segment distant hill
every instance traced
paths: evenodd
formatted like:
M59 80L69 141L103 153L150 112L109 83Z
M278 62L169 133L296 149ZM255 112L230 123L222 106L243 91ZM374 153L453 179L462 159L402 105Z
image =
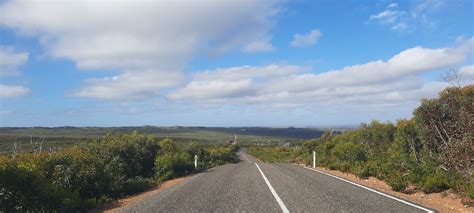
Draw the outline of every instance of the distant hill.
M146 134L156 134L159 136L173 135L178 133L182 134L188 132L208 131L219 132L233 135L234 133L238 135L261 136L300 139L308 139L320 137L324 131L320 129L312 128L282 128L260 127L184 127L180 126L172 127L142 126L109 127L77 127L66 126L62 127L0 127L0 135L38 135L61 136L67 136L72 137L76 136L85 137L90 137L101 136L106 134L123 133L131 133L135 131Z
M39 138L45 135L45 148L58 148L92 140L108 134L129 133L137 132L143 134L153 134L160 138L170 138L177 142L188 142L193 141L203 143L226 143L233 140L235 133L237 136L237 141L242 145L271 145L300 143L305 140L321 137L323 130L314 128L292 128L250 127L185 127L179 126L169 127L147 126L102 127L78 127L64 126L62 127L0 127L0 153L8 153L15 142L22 144L23 149L27 151L30 146L30 140L43 140Z

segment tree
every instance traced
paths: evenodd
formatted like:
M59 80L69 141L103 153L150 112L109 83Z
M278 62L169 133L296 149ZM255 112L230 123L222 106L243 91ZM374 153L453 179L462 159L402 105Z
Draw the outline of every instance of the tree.
M166 153L170 153L175 151L177 148L173 141L170 139L165 139L161 141L160 142L159 144L162 151L162 152Z
M416 124L414 120L410 119L411 120L398 120L397 125L395 136L395 141L397 144L399 151L404 154L408 154L407 158L413 158L414 161L418 163L420 159L419 158L421 150L423 146L419 137L419 134L416 128Z
M469 179L472 173L474 153L473 131L474 127L474 85L469 85L464 87L451 87L444 90L440 93L439 98L429 99L423 100L421 106L416 109L414 113L414 118L419 125L422 134L423 142L429 150L431 155L439 160L445 168L459 172Z

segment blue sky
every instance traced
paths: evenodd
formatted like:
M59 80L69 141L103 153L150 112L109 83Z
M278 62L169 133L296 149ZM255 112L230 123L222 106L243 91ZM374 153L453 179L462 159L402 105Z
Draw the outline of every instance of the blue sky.
M470 0L342 1L181 1L177 2L147 1L114 2L108 1L0 1L0 126L114 126L137 125L264 126L316 126L357 124L375 119L389 121L409 117L422 98L434 97L449 84L440 80L442 74L451 69L455 69L462 73L462 84L472 84L474 80L473 32L474 6Z

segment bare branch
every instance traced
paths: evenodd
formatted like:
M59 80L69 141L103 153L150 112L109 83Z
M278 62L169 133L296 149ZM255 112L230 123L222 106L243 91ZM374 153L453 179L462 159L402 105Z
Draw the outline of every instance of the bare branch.
M457 87L461 87L462 77L462 73L455 69L450 69L449 71L443 74L442 73L441 79L446 82L450 84L452 86Z

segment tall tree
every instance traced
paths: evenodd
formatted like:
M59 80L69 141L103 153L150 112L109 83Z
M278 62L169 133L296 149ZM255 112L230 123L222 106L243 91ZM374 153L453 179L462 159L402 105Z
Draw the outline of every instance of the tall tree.
M414 111L414 116L421 129L423 141L430 151L431 155L439 159L440 163L447 169L454 170L460 172L470 179L474 166L474 144L473 140L474 130L474 84L463 87L451 87L444 90L440 93L439 98L429 99L423 100L421 105Z

